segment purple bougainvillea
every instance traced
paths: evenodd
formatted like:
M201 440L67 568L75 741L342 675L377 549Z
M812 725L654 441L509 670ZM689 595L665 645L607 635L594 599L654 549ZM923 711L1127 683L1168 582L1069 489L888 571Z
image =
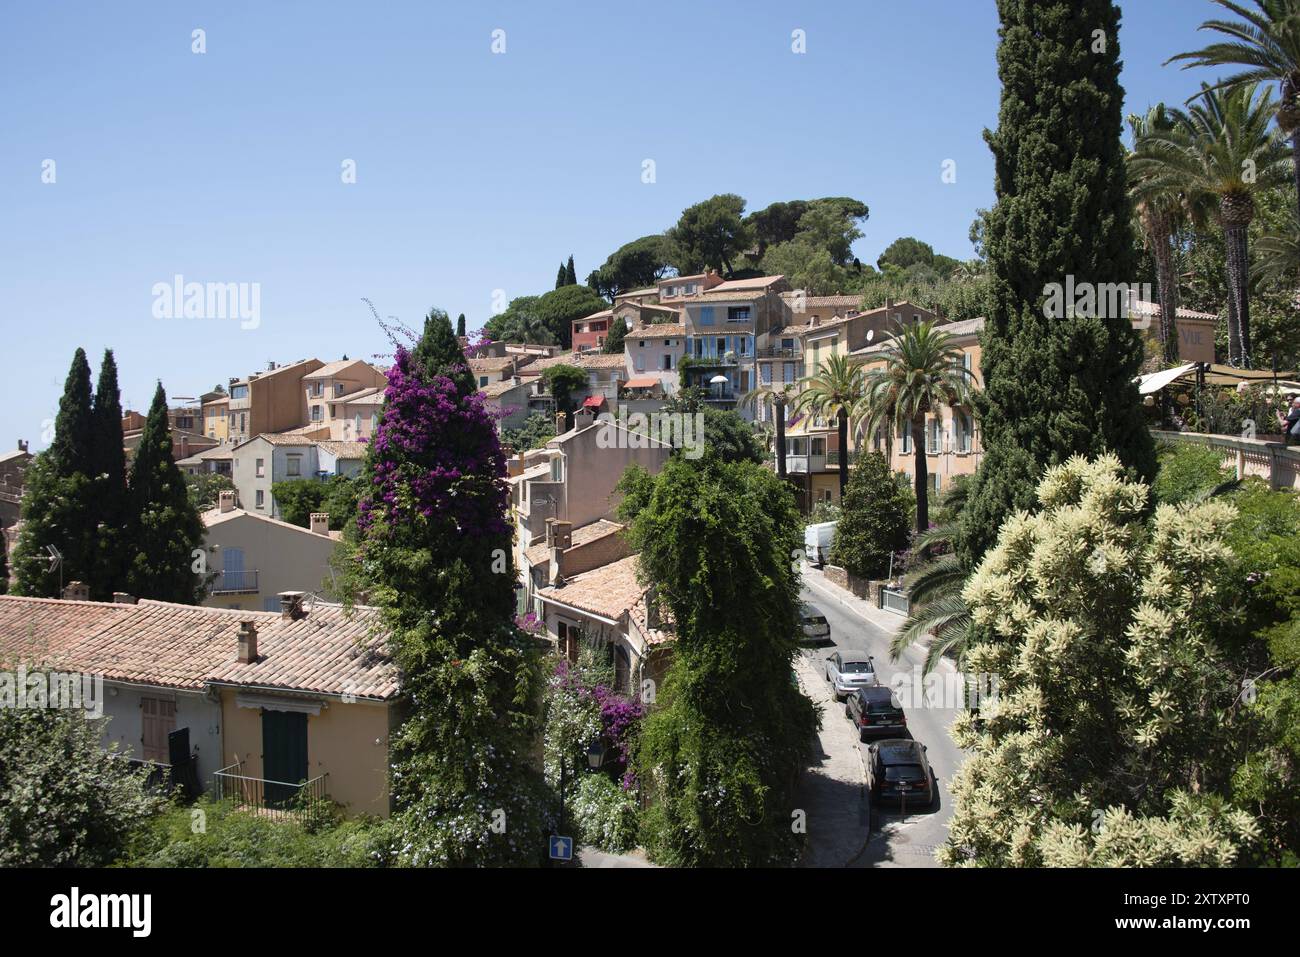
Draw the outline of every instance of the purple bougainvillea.
M408 350L399 346L387 375L386 410L372 441L372 487L359 505L358 526L362 532L380 538L418 521L447 523L453 533L468 536L497 536L510 533L505 520L509 498L504 456L496 436L493 415L477 392L462 397L452 379L437 375L426 382Z

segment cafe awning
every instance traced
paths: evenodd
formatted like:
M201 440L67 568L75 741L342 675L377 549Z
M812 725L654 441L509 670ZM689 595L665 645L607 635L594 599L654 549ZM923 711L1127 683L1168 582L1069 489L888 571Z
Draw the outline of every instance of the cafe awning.
M1289 379L1294 377L1294 372L1276 373L1266 370L1249 370L1216 363L1206 365L1204 380L1207 385L1270 384L1276 379ZM1153 394L1177 381L1185 379L1195 381L1198 364L1188 363L1175 368L1161 371L1138 377L1139 392L1144 395Z
M653 388L661 385L661 380L657 377L651 376L631 378L625 386L630 389L649 388Z

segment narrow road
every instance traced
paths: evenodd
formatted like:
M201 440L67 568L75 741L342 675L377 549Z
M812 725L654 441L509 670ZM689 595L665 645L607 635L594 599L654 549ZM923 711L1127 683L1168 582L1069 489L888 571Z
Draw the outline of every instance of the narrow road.
M937 809L901 812L895 807L871 807L871 836L860 854L846 853L840 866L893 866L916 867L937 866L932 854L947 837L947 824L952 812L947 785L964 757L951 739L948 728L961 709L961 695L953 668L945 661L930 695L922 693L921 672L925 652L912 647L896 663L889 660L891 636L904 619L887 612L868 610L866 604L826 582L820 570L805 566L803 599L821 610L831 626L831 643L804 649L803 657L824 683L825 659L837 649L866 652L874 657L880 684L890 686L901 680L914 690L913 701L902 695L909 731L906 735L923 743L940 790ZM823 733L821 747L843 766L854 754L835 753L856 747L865 766L867 745L859 742L855 733L848 735ZM842 706L830 699L822 723L841 722L852 730ZM843 844L858 842L858 833L848 829L843 835Z

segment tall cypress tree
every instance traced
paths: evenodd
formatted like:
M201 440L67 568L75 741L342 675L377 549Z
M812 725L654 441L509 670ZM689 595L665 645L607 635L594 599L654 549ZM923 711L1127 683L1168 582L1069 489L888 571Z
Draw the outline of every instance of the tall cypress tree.
M565 272L565 285L576 285L577 281L573 255L569 256Z
M160 382L157 387L131 467L128 486L128 501L131 514L126 536L128 542L126 577L128 590L137 597L190 604L198 602L202 580L193 568L194 550L202 545L204 529L196 508L190 502L182 473L173 461L165 391Z
M462 338L466 336L466 319L465 314L461 313L458 317L457 323L456 334L458 338Z
M565 264L562 261L558 269L555 287L557 290L567 284L567 272Z
M92 478L94 428L89 365L83 348L76 349L55 420L55 433L50 447L33 460L26 474L22 511L23 525L14 552L17 594L38 597L59 597L60 583L79 580L91 585L96 579L96 536L99 519ZM62 556L61 568L50 570L47 548L53 546Z
M117 368L112 350L106 348L101 366L94 399L93 418L94 427L92 472L94 492L100 515L99 532L96 542L97 554L97 571L91 584L92 597L98 600L107 600L124 585L125 577L126 524L128 516L126 504L126 467L123 443L122 414Z
M514 624L515 596L505 463L493 418L464 367L464 360L445 314L433 309L412 352L399 346L389 371L383 417L368 450L365 474L368 491L359 504L351 589L380 607L411 708L396 737L393 783L401 862L414 865L535 864L544 845L544 818L548 805L531 755L539 725L541 678L538 649ZM506 828L494 827L503 812Z
M1001 21L998 65L1003 87L998 131L984 133L995 158L997 204L988 216L986 241L991 278L991 308L981 340L982 391L975 397L986 455L973 483L957 546L967 561L977 560L993 543L1003 521L1017 509L1029 509L1041 470L1077 453L1092 457L1106 449L1116 452L1133 477L1149 481L1155 470L1154 446L1143 419L1135 378L1142 358L1141 344L1128 319L1109 310L1045 310L1048 285L1133 283L1137 277L1121 135L1123 92L1119 82L1118 7L1109 0L998 0Z

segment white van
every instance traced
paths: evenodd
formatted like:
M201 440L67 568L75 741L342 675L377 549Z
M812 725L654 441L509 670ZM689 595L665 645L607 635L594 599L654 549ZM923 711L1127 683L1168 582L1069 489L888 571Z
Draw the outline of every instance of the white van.
M818 567L824 566L828 561L837 523L833 521L809 525L805 529L805 536L804 549L806 559Z

